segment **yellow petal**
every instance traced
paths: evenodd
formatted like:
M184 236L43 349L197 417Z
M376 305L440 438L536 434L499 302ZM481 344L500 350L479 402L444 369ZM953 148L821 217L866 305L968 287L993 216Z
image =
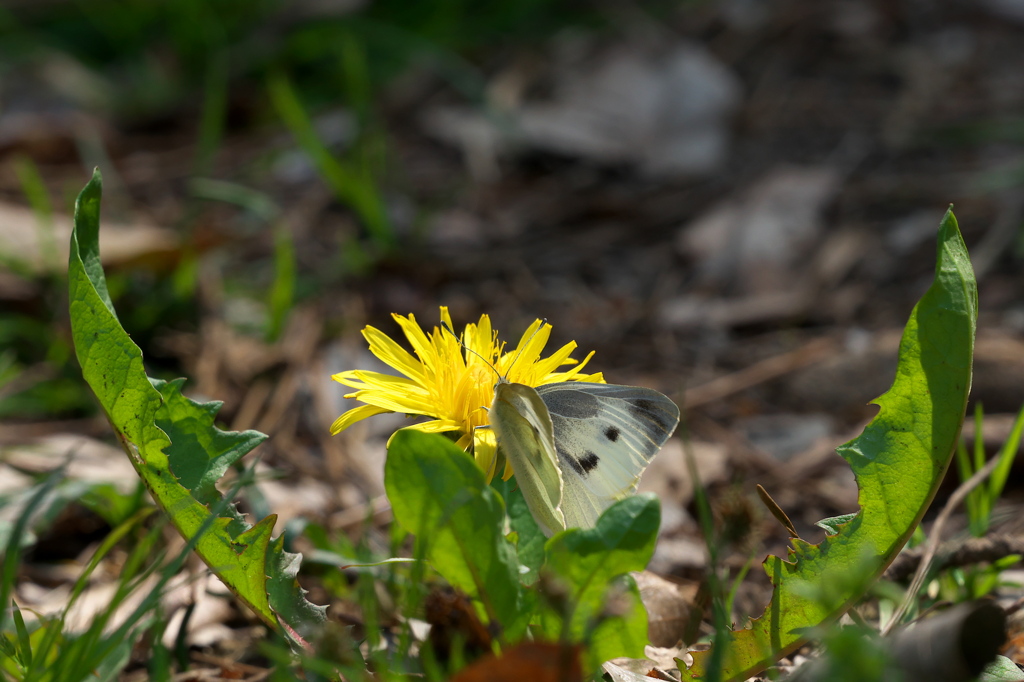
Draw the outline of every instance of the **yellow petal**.
M546 381L543 383L553 383L567 381L574 381L592 383L607 383L605 378L601 372L590 374L578 374L571 372L565 373L558 373L551 375L551 381Z
M436 406L433 400L428 397L421 399L411 395L392 395L384 392L371 390L360 390L349 396L367 404L376 406L384 411L396 412L409 414L436 415Z
M450 375L452 371L458 372L464 368L464 362L459 341L455 333L446 307L440 306L440 317L441 327L434 327L433 331L426 337L429 344L429 352L437 361L436 373L437 377Z
M332 375L332 379L344 385L361 390L371 389L390 391L400 394L407 392L412 392L426 395L427 391L417 383L410 379L368 370L349 370Z
M331 376L332 380L348 386L353 386L351 382L355 380L355 373L360 370L350 370L337 373Z
M414 315L404 316L393 314L393 319L398 323L421 363L432 373L436 373L438 368L438 356L429 339L415 319Z
M584 359L575 366L564 372L552 372L542 379L539 383L543 384L570 381L570 380L597 383L606 383L602 373L586 374L582 374L581 371L587 364L594 354L593 350Z
M432 339L437 356L447 375L463 373L467 364L460 339L447 331L435 329Z
M577 345L575 342L570 342L559 349L547 358L543 359L537 361L533 368L538 378L542 378L552 373L559 367L566 364L578 365L578 363L570 358L571 353L576 349Z
M379 414L391 411L372 405L364 405L349 410L341 415L332 425L330 431L331 435L336 435L358 421Z
M443 329L438 331L438 335L434 340L434 345L456 346L457 351L461 351L459 344L459 339L455 336L455 325L452 324L452 316L447 310L447 306L441 305L441 324L452 332L451 334L447 333ZM461 356L462 352L457 353Z
M474 458L477 464L485 473L486 480L489 484L495 473L495 468L497 460L497 446L496 435L492 429L476 428L473 433L473 449Z
M483 361L490 363L494 357L494 338L490 322L489 316L482 314L477 324L467 324L464 336L464 342L467 348L483 357Z
M420 431L427 433L447 433L455 431L460 431L460 424L451 420L438 419L408 426L402 428Z
M514 474L514 471L512 467L511 462L507 461L502 475L502 480L505 481L509 480Z
M390 443L398 432L404 430L417 430L432 433L436 432L429 428L422 428L433 424L437 424L443 422L443 420L433 420L435 421L426 422L409 426L396 430L389 438L386 444L386 447L390 447ZM458 430L457 425L456 428L444 428L439 431L435 431L438 433L446 433L454 430Z
M371 326L367 326L363 331L363 336L368 341L371 352L382 361L398 370L421 385L425 384L423 368L423 364L411 355L384 333Z
M411 379L371 371L359 370L352 370L341 374L347 375L344 380L334 379L341 383L362 390L372 389L390 392L399 395L406 393L411 393L422 396L429 396L429 391Z
M551 326L536 319L524 333L515 351L502 357L502 366L510 381L515 381L515 377L528 377L529 368L537 361L550 335Z

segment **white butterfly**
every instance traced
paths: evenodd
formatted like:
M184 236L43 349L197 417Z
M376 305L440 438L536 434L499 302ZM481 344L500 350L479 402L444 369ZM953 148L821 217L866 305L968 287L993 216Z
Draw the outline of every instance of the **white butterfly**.
M616 501L636 491L641 475L650 461L671 435L679 421L679 409L669 398L652 389L584 382L565 382L531 387L502 380L495 387L495 397L489 413L489 420L496 433L500 450L511 463L517 482L534 517L547 536L571 527L593 528L601 513Z

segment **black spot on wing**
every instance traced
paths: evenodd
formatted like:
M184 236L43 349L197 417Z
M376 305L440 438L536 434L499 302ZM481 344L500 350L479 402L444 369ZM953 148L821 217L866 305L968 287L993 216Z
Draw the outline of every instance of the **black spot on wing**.
M589 474L590 471L597 467L600 460L598 456L594 453L589 451L579 461L580 466L585 473Z
M556 449L558 456L572 468L576 474L585 479L591 471L598 466L600 459L595 453L588 451L581 457L577 457L569 453L563 448L556 445Z
M620 432L618 428L613 426L605 427L604 434L607 439L612 442L616 442L619 438Z

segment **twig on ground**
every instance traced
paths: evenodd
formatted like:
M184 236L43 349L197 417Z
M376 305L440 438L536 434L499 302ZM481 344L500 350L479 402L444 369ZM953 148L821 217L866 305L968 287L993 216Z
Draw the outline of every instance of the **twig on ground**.
M934 560L933 567L939 569L972 565L982 562L993 562L1014 554L1024 554L1024 536L1016 535L995 535L983 537L970 537L946 541L940 544ZM883 577L888 580L901 581L905 579L916 571L925 553L926 545L903 551L887 569Z
M744 369L712 380L699 386L686 390L683 399L683 410L688 409L724 398L730 395L824 360L836 351L836 343L834 339L825 337L813 339L799 348L760 361Z

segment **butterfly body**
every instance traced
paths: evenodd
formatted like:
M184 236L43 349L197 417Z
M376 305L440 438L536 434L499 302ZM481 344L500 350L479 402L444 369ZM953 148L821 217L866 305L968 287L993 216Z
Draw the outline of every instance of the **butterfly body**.
M635 492L641 475L649 462L673 432L679 420L679 408L667 397L652 389L585 382L561 382L532 388L524 385L498 382L490 416L502 452L510 462L528 505L546 534L573 527L593 527L601 513L617 500Z

